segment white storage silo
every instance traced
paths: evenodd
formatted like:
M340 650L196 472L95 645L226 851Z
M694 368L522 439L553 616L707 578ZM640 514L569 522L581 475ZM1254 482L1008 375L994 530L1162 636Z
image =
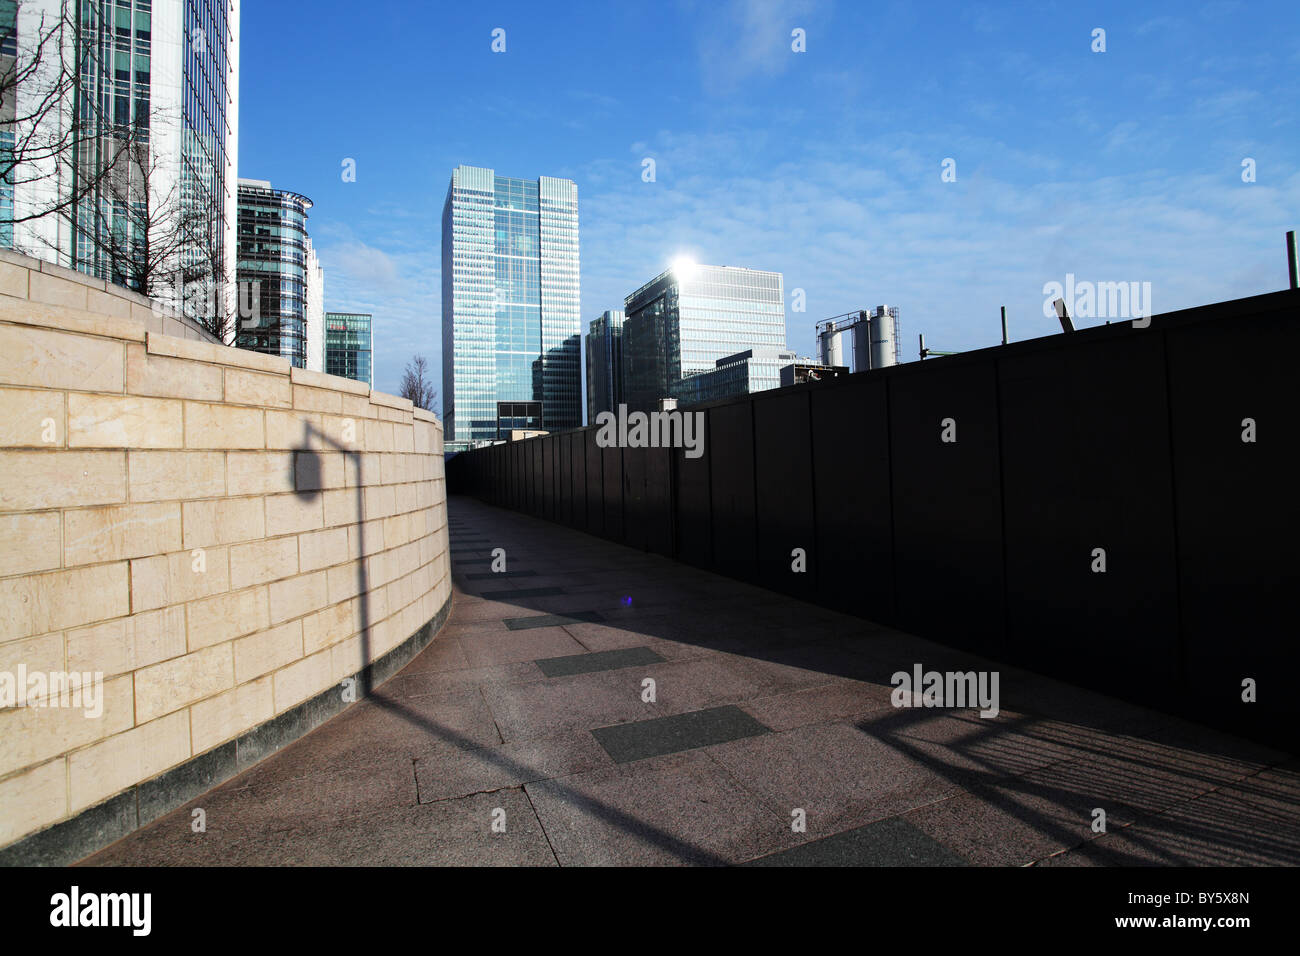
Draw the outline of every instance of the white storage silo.
M895 336L896 332L893 312L888 305L880 305L870 319L870 368L881 368L894 365L896 361Z
M823 365L830 366L843 366L843 349L842 332L838 330L832 325L828 325L819 335L820 360Z

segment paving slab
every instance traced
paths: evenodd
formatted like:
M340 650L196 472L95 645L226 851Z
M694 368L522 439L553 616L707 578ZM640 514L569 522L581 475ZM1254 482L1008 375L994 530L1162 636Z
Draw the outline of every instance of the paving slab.
M552 614L545 614L514 618L508 618L503 621L508 630L524 630L538 627L559 626L566 626L571 623L598 622L603 619L597 611L578 611L562 615Z
M766 734L771 731L738 707L724 706L676 715L594 729L592 733L617 764L709 746L732 740Z
M482 667L587 652L585 647L560 626L550 626L520 631L513 631L503 626L501 631L485 629L458 633L458 640L471 667Z
M439 753L417 758L415 764L418 798L422 802L430 802L517 786L527 783L575 774L612 764L611 759L587 731L504 744L494 747L464 750L454 753Z
M789 822L763 808L750 794L716 770L716 765L697 750L525 785L561 865L732 865L791 844Z
M706 752L729 776L787 820L795 810L804 810L809 835L820 836L911 810L961 792L961 784L938 769L863 733L849 723L828 723L805 726L779 733L731 742L708 748Z
M751 866L847 867L856 866L962 866L966 862L942 844L932 839L903 820L890 819L847 831L788 850L750 861Z
M513 601L528 598L547 597L566 594L565 589L558 587L536 587L532 588L508 589L481 592L481 596L484 600L501 601Z
M584 654L555 657L534 661L547 677L558 677L620 669L633 666L646 665L664 662L664 658L648 647L634 647L605 651L591 652Z

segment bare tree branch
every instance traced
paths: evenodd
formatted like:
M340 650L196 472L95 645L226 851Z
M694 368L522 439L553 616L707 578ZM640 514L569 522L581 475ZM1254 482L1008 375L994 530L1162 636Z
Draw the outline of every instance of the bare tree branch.
M423 355L417 354L407 363L399 388L399 396L411 400L414 406L432 412L436 403L437 393L428 377L428 364Z
M0 224L29 222L68 212L96 193L111 171L111 164L88 162L107 133L119 139L136 136L139 125L110 129L91 102L78 103L82 72L94 73L92 61L99 43L91 42L93 27L78 28L72 5L64 3L55 17L42 12L32 36L21 35L17 25L26 2L16 2L13 22L0 22L0 131L12 134L13 142L0 151L0 181L15 189L15 206ZM37 199L25 187L49 180L60 185Z

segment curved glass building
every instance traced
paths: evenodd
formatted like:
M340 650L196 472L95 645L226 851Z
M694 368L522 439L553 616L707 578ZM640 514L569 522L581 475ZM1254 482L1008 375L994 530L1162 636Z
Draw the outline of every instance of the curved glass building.
M274 188L266 181L240 179L238 193L238 258L237 275L241 290L254 288L251 297L255 310L254 317L240 319L235 343L238 347L288 358L296 367L307 368L308 260L307 212L312 206L311 199L296 193ZM241 292L241 298L250 296L249 292Z

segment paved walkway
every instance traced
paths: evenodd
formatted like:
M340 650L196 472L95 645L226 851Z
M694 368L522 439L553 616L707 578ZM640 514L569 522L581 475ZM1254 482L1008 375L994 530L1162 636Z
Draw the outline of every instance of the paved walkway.
M371 697L247 772L90 858L93 864L820 864L1300 864L1300 761L1262 747L752 587L468 499L450 504L455 597L448 625L428 648ZM974 711L893 707L889 677L917 663L930 671L999 669L1002 713L988 720ZM489 572L490 551L506 548L508 575ZM191 808L206 810L207 832L191 832ZM1092 832L1094 808L1106 810L1106 834ZM645 679L654 680L654 702L643 700Z

